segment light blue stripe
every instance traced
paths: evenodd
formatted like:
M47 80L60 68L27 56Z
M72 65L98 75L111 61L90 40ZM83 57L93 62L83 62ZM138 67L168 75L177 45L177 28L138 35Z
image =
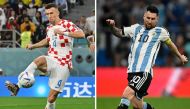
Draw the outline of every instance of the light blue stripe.
M147 65L150 58L153 46L154 46L158 39L160 35L161 31L161 29L156 29L156 35L155 36L151 36L153 37L147 48L146 52L145 53L145 57L144 55L143 61L141 65L140 71L145 71ZM154 55L156 53L155 51Z
M144 43L145 42L142 42L140 41L137 47L135 52L134 63L132 63L132 72L136 72L136 68L139 58L139 54L140 56L141 49ZM149 30L145 30L143 33L143 37L142 35L143 39L142 37L143 40L145 36L146 37L148 34Z
M153 59L151 63L152 66L155 62L156 58L156 57L158 53L159 49L158 49L160 46L160 42L157 46L156 51L153 57Z
M132 52L134 45L135 40L137 35L140 31L142 28L142 26L140 25L135 29L135 33L133 37L132 38L132 42L130 54L131 54L131 57L128 58L131 58L130 60L132 60L132 57L133 56ZM131 63L130 61L129 63ZM129 65L130 67L130 64Z

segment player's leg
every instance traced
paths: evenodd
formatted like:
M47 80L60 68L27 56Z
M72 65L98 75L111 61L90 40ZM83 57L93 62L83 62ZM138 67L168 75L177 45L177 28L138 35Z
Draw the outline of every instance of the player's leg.
M47 62L45 56L41 56L37 58L24 70L24 72L33 73L34 74L36 70L37 69L41 70L42 68L44 72L46 70L47 71L46 67L47 69Z
M124 91L123 96L125 96L130 102L133 106L133 109L153 109L153 108L149 103L143 102L143 99L135 96L135 92L132 88L128 87L126 87L126 89ZM123 108L121 104L120 106L121 107L117 109L127 109L129 108L125 106L128 106L124 103L123 102L124 107Z
M127 98L127 100L131 102L131 103L135 109L143 109L143 102L142 97L148 94L146 93L148 92L146 92L150 84L152 78L150 73L144 72L146 73L129 73L128 76L128 85L125 89L123 95L123 97ZM129 104L128 106L126 103L122 103L122 106L121 103L118 109L128 109ZM147 104L146 102L145 105ZM150 109L152 109L151 107Z
M57 97L60 92L55 90L51 89L49 93L48 99L47 102L45 109L55 109L55 102L57 98Z
M41 66L46 66L44 68L48 67L47 66L47 63L45 57L46 56L41 56L37 58L21 73L25 73L26 72L34 74L34 72L35 72L37 68L41 68ZM10 82L11 81L6 81L5 84L8 89L11 93L11 96L16 96L19 90L20 87L21 89L21 85L19 83L15 84Z
M132 91L133 89L133 97L130 99L134 109L153 109L153 108L149 103L143 102L143 97L147 95L148 94L147 91L152 79L152 77L150 73L145 72L145 73L142 74L144 75L139 74L135 75L131 81L129 83L129 89L130 87ZM134 85L131 84L135 83L134 84ZM138 78L140 79L137 79Z
M58 94L62 92L63 90L63 88L67 79L69 75L69 70L67 66L66 65L64 66L60 65L56 62L52 60L53 59L48 57L46 58L47 60L47 70L51 72L50 74L49 81L49 85L51 89L51 90L48 97L47 103L45 109L55 109L55 102Z
M123 96L118 107L116 108L119 109L128 109L128 108L130 105L130 99L128 99L134 97L130 95L133 95L133 90L132 90L127 86L124 90L123 95L121 96Z

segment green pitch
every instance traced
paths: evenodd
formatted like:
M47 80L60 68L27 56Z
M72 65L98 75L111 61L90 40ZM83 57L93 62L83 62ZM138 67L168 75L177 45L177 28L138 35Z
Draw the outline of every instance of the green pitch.
M44 109L44 108L46 104L47 100L46 99L48 98L31 98L25 97L27 98L15 97L0 97L0 109ZM94 98L58 98L56 102L56 109L94 109L95 105L95 101Z
M154 109L190 109L190 98L174 98L170 97L172 98L145 98L144 100L148 102L156 108ZM97 109L116 109L116 108L118 105L120 101L120 98L98 98L97 101ZM130 109L132 109L131 106Z

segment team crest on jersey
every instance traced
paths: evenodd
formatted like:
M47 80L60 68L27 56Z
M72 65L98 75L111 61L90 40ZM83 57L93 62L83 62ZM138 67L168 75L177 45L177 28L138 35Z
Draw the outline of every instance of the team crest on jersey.
M152 36L155 36L156 34L156 32L152 33Z

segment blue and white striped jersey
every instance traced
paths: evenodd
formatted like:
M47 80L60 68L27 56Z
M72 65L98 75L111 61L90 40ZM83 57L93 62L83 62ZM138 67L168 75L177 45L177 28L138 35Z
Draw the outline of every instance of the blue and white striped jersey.
M144 26L144 25L135 24L129 27L125 27L123 28L124 34L126 37L130 37L132 40L131 51L128 58L129 65L128 68L128 73L139 72L148 72L152 74L152 68L155 62L158 52L160 48L160 44L165 41L169 38L169 34L167 30L161 27L157 27L147 30Z

